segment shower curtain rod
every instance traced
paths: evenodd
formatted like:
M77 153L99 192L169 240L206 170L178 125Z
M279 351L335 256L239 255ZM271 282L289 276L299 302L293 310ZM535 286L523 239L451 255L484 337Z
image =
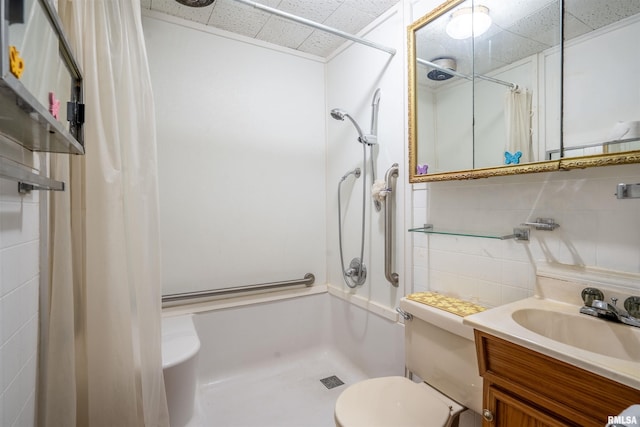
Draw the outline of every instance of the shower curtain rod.
M393 56L396 52L396 49L390 48L353 35L335 28L324 25L308 19L304 18L264 5L255 2L250 0L233 0L238 2L267 12L298 23L324 31L349 40L386 52Z
M495 83L509 87L512 89L518 88L516 84L497 79L490 77L478 74L473 76L469 76L447 68L442 67L432 62L418 58L417 57L416 61L422 64L439 70L449 74L469 80L472 80L473 77L483 80Z

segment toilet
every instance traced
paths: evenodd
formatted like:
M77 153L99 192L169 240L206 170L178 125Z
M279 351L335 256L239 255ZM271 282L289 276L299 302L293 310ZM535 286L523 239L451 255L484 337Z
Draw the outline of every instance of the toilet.
M197 381L197 363L200 346L200 342L193 321L193 315L190 314L172 317L163 317L162 322L162 359L164 380L171 427L181 427L186 425L192 417L194 412Z
M436 426L457 427L460 413L469 408L479 414L482 409L482 379L479 375L472 327L463 325L461 316L414 300L409 296L400 300L400 308L413 317L405 322L405 363L409 378L397 376L368 379L350 386L343 391L336 401L334 415L336 427L365 426L369 427ZM411 379L415 374L423 382L416 382Z

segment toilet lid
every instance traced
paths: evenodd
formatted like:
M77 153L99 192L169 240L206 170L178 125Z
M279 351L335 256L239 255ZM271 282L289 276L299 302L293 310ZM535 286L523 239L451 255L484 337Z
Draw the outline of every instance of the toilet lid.
M403 377L396 376L370 379L352 385L343 391L336 402L335 411L335 419L338 425L345 427L353 427L358 426L375 427L444 426L450 413L450 407L446 402L447 398L424 383L416 383Z

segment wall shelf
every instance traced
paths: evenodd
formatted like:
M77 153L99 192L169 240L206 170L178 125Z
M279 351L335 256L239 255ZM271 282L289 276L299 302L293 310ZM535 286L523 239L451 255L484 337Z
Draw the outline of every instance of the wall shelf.
M408 232L416 232L429 234L460 236L504 240L512 239L529 241L529 228L514 228L512 233L492 233L486 232L466 231L456 230L438 229L429 224L426 224L422 227L409 229Z

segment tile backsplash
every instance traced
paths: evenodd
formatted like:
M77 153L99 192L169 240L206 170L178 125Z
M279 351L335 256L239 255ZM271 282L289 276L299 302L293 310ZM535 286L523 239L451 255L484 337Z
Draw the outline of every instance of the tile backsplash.
M553 231L531 230L529 242L460 236L413 234L413 283L415 291L434 290L479 302L489 306L495 306L533 295L536 278L536 267L541 261L581 266L589 266L618 271L640 273L640 199L617 200L615 192L618 183L640 183L640 165L624 165L573 171L491 178L482 180L441 182L415 185L413 189L413 227L431 223L440 228L464 231L472 230L506 235L525 222L534 221L538 218L552 218L561 226Z
M0 179L0 426L35 426L35 401L37 357L39 268L39 214L38 191L24 196L17 193L17 182Z

